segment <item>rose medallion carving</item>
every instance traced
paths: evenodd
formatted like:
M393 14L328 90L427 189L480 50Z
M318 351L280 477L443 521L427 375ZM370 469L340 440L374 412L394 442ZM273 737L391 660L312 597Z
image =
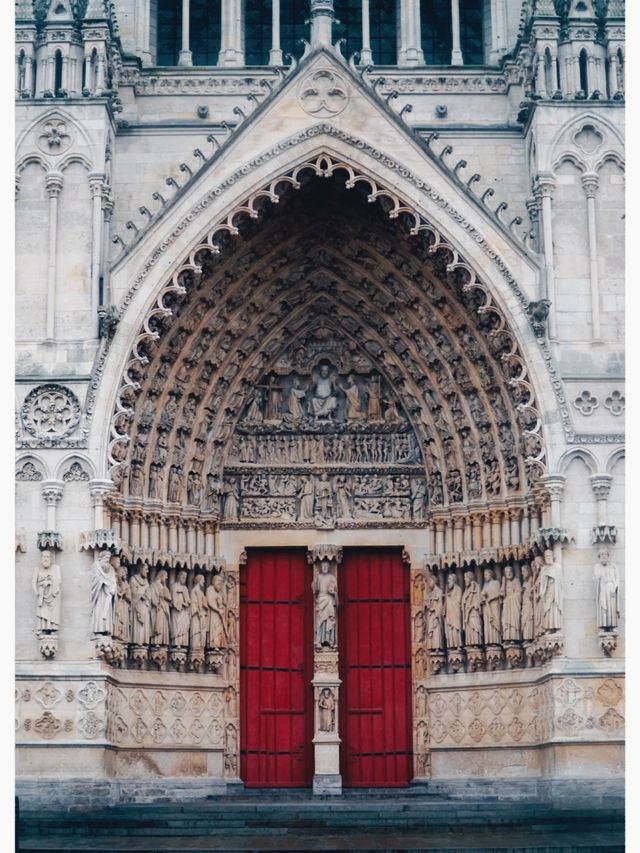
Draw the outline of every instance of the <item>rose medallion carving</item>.
M66 122L60 119L51 119L43 125L38 136L38 146L44 153L52 155L60 155L69 148L72 142L72 138L68 130Z
M70 434L77 427L80 417L80 404L78 398L68 389L60 385L50 383L33 388L27 396L22 407L22 416L25 429L32 435L38 438L59 438Z
M309 73L302 81L298 90L299 101L304 111L315 117L329 117L337 115L343 111L349 100L349 87L343 77L330 68L320 68Z

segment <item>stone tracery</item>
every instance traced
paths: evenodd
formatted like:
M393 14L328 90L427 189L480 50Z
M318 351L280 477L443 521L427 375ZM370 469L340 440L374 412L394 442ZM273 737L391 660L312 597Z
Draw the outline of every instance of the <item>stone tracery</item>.
M319 483L328 479L333 493L329 526L423 526L426 516L468 505L484 509L516 499L519 513L545 467L541 425L523 359L500 311L464 260L399 200L343 165L320 156L251 198L196 248L157 300L135 344L118 397L112 425L111 460L120 494L110 501L115 515L131 509L193 516L193 524L270 525L280 515L285 525L328 526L314 506ZM385 510L382 502L368 519L372 495L357 494L369 469L402 483ZM345 194L334 183L313 181L313 174L339 178L347 171L346 188L368 186L370 207L362 204L360 192ZM282 214L271 209L255 227L246 220L258 218L259 197L279 202ZM311 386L326 366L331 393L315 396ZM404 446L406 459L393 459L385 446ZM312 211L330 204L331 214L318 218ZM354 464L361 460L364 471L354 474ZM380 385L373 399L367 385ZM242 229L242 243L230 242Z

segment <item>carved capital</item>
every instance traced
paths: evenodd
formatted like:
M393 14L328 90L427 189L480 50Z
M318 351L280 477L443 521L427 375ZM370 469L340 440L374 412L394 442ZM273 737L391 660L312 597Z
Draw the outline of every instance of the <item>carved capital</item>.
M80 533L79 542L79 551L86 551L100 549L109 549L117 553L121 552L122 544L120 539L112 529L97 529Z
M534 180L534 196L541 199L546 198L553 198L553 194L556 187L556 178L550 173L539 173L537 177Z
M617 537L617 527L613 525L596 525L592 530L592 545L603 544L608 544L615 545Z
M598 474L590 476L590 481L593 493L597 501L608 499L614 476L606 474Z
M584 173L581 179L587 198L595 198L599 185L599 176L595 173Z
M545 487L547 493L552 501L561 500L563 496L566 479L565 475L554 474L552 475L547 475L540 478L540 484Z
M104 188L105 175L102 173L90 173L88 176L89 185L92 198L98 197L102 197Z
M116 489L115 485L111 480L103 479L94 479L89 482L90 493L94 506L103 501L107 495Z
M38 547L41 551L50 549L55 550L63 550L61 533L54 531L42 531L37 534L37 541Z
M616 650L617 644L618 632L615 630L601 630L599 633L599 641L605 655L608 657Z
M45 178L45 186L47 194L49 198L58 198L61 192L64 184L64 178L62 174L55 172L49 172Z
M48 506L55 506L62 498L65 485L63 481L55 480L46 480L41 483L42 495Z

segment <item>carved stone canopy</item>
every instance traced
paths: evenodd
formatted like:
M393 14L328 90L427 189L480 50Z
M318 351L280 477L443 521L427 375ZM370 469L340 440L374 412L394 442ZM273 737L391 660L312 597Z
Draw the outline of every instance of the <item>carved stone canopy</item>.
M468 265L451 263L450 250L436 245L428 233L411 236L402 217L386 219L384 202L369 204L363 192L347 192L339 173L323 181L297 172L298 192L285 185L278 208L266 207L261 222L240 221L241 240L219 234L220 255L204 244L191 255L197 266L187 266L162 295L162 304L148 320L122 386L113 422L112 471L120 493L109 503L125 508L130 501L154 502L177 513L192 509L230 527L422 527L432 508L461 509L469 502L488 505L505 497L529 494L543 469L544 452L539 415L516 342Z

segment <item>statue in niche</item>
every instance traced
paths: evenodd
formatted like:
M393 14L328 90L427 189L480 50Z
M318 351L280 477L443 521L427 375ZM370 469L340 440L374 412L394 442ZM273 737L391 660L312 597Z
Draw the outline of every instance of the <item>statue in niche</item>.
M224 577L221 573L213 576L206 593L206 597L209 610L208 641L208 647L216 649L222 649L228 647L227 612L227 604L224 589Z
M169 470L168 487L168 502L179 502L182 500L183 480L182 468L178 465L172 465Z
M220 497L222 489L222 483L219 477L213 473L209 473L207 477L206 508L219 513L220 505Z
M608 549L601 549L598 554L598 562L594 567L594 576L596 583L596 595L598 618L598 627L607 630L617 628L619 623L619 585L617 569L616 565L610 561L610 555Z
M322 472L316 486L316 515L324 520L333 518L333 492L331 483L326 472Z
M335 649L337 645L337 618L338 596L337 581L330 569L330 563L329 559L323 559L320 564L319 570L314 578L312 586L315 597L316 625L316 640L315 644L317 648L328 648Z
M171 593L167 585L168 572L162 569L157 572L154 581L150 584L149 597L151 605L151 633L150 642L154 645L170 645L170 606L172 599Z
M414 618L414 643L424 643L426 636L426 622L425 609L423 608L417 612Z
M486 567L483 573L484 581L481 594L482 600L483 621L484 627L484 641L486 645L499 645L501 641L500 598L500 593L501 589L500 584L495 577L494 570Z
M190 596L189 591L186 585L187 573L185 570L181 570L171 588L171 623L172 645L178 647L187 647L189 643L190 615Z
M234 480L230 480L224 483L222 491L224 499L223 506L223 512L222 521L237 521L239 509L239 495L237 482Z
M41 556L41 564L35 569L32 580L32 587L36 597L36 606L37 628L38 633L50 633L58 630L60 625L60 609L61 575L59 565L53 564L50 550L43 550Z
M258 386L266 392L266 404L265 408L264 421L271 424L279 424L282 420L281 410L283 386L279 384L276 376L272 373L267 384L263 386Z
M380 378L377 374L374 374L366 380L367 402L367 419L373 423L382 421Z
M543 624L543 609L541 593L541 576L543 561L541 555L536 555L533 559L532 563L533 575L533 604L534 626L534 634L535 638L540 637L544 631Z
M365 416L361 404L360 391L353 375L348 374L345 385L338 385L345 394L347 403L346 408L346 415L347 421L357 421L362 420Z
M164 468L155 465L151 465L149 476L149 498L154 499L161 500L163 496Z
M326 687L321 690L318 700L319 716L319 731L329 733L335 731L335 722L336 700L333 692L330 688Z
M302 420L305 415L303 404L307 392L307 388L301 388L301 384L298 377L294 377L292 383L289 393L287 402L288 410L288 418L286 414L284 418L296 421Z
M115 554L111 559L117 578L117 590L114 604L113 637L118 640L124 643L130 642L131 617L131 592L129 583L127 577L127 567L120 564L120 558Z
M313 374L311 386L310 413L316 420L331 420L334 416L338 401L336 396L337 386L335 378L331 374L330 366L327 362L321 365L318 374Z
M447 584L445 604L445 634L447 647L451 649L462 647L462 592L456 574L451 571L447 577Z
M256 423L262 423L263 419L263 414L264 396L262 391L259 386L254 391L245 419L247 422Z
M478 646L482 644L483 638L481 611L481 595L479 586L472 571L466 571L464 575L465 588L462 599L463 620L465 636L465 645L470 646Z
M415 654L415 677L418 679L422 679L426 678L427 672L427 667L426 654L424 648L419 648Z
M203 653L206 643L206 621L208 605L204 589L204 575L198 573L194 580L194 585L191 591L190 606L190 640L189 645L191 653Z
M521 568L522 576L522 596L521 619L521 632L522 640L526 642L533 640L535 636L534 613L534 588L531 567L527 564L523 564Z
M113 619L114 601L117 590L117 581L114 569L111 563L111 553L106 550L101 552L92 567L91 586L92 630L94 634L105 634L111 636L113 631Z
M426 483L422 480L416 479L411 481L410 493L411 501L411 514L414 521L420 521L424 520L425 506L427 492L426 487Z
M504 566L500 595L502 602L502 637L505 642L512 642L521 640L521 634L522 586L520 581L515 575L512 565Z
M425 575L423 573L419 573L414 577L413 586L413 604L418 605L424 604L426 585Z
M131 640L134 645L148 645L150 641L151 629L150 594L150 585L148 580L149 568L148 563L141 563L137 573L133 575L130 582L132 609L132 621Z
M427 576L427 586L428 590L425 609L426 613L426 641L428 649L436 651L444 648L444 635L443 620L444 614L443 593L434 575Z
M342 475L336 478L335 485L335 491L337 503L338 517L343 520L348 520L352 519L351 502L351 491L346 477Z
M540 573L540 592L542 607L542 626L544 631L557 631L561 629L562 609L562 591L561 587L562 577L561 565L555 561L553 551L548 549L544 551L543 562Z
M224 692L226 706L226 718L233 718L238 716L237 701L237 696L236 691L232 686L228 686Z
M314 519L315 501L315 486L310 478L303 477L300 482L300 486L297 493L300 503L298 517L298 521L311 521Z

